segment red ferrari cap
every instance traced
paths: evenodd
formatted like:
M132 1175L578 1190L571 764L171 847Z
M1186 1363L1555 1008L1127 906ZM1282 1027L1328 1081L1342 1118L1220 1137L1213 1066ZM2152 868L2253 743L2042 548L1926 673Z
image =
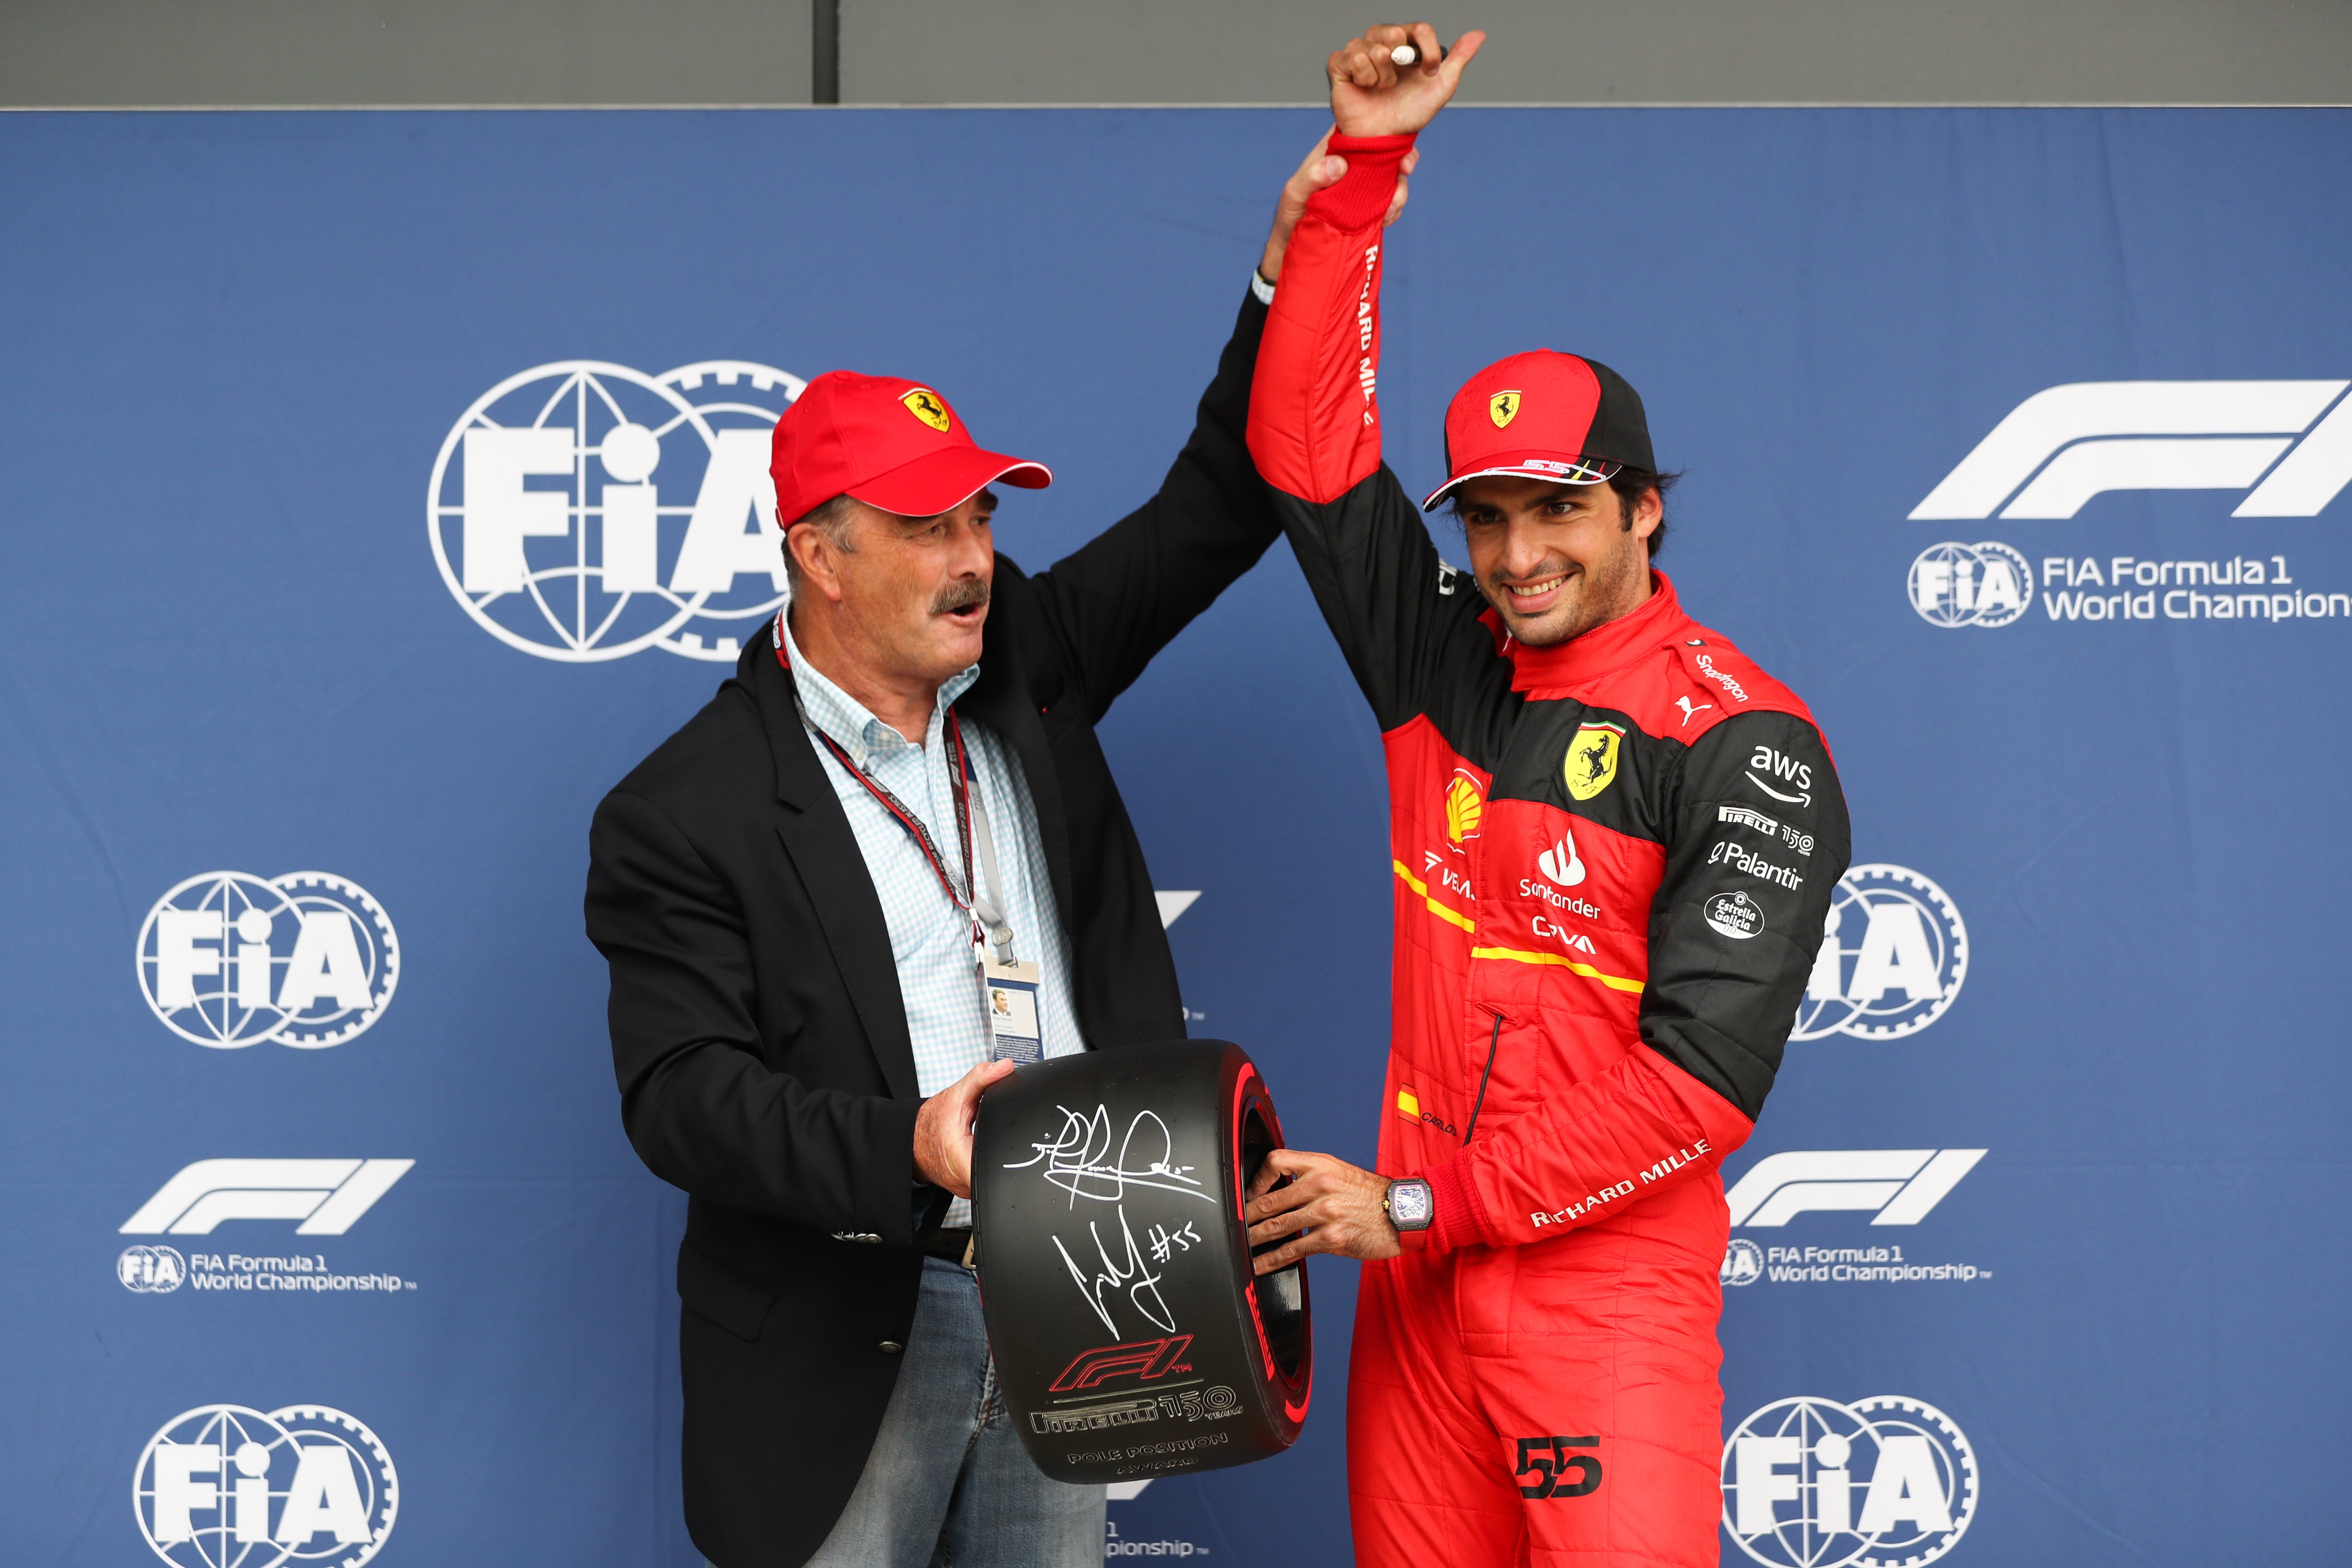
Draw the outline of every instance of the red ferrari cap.
M1509 356L1476 373L1453 398L1444 421L1448 479L1424 500L1423 510L1433 510L1462 481L1488 474L1545 479L1573 484L1602 483L1622 468L1656 469L1643 405L1638 394L1613 371L1595 361L1544 349Z
M835 370L814 378L778 419L772 442L772 467L779 513L786 526L842 493L902 516L927 517L948 511L992 482L1039 489L1052 483L1051 471L1041 464L979 448L943 396L921 383Z

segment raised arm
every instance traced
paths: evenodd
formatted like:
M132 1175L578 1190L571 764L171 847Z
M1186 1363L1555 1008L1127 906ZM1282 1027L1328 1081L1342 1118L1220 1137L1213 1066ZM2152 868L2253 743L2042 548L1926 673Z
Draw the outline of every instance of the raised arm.
M1193 431L1153 496L1105 531L1030 580L1066 668L1091 717L1098 720L1165 645L1260 559L1281 528L1242 439L1265 308L1254 295L1244 300L1213 378L1199 402Z
M1307 199L1281 263L1281 280L1268 320L1251 404L1248 446L1275 496L1296 554L1333 633L1385 731L1419 711L1419 684L1434 666L1432 639L1469 630L1470 595L1458 595L1410 499L1382 462L1378 380L1384 228L1401 211L1401 180L1417 160L1413 138L1451 95L1483 35L1467 34L1442 66L1400 74L1381 45L1412 40L1433 58L1435 37L1424 25L1414 29L1378 28L1331 57L1336 130L1327 142L1320 178L1328 184Z

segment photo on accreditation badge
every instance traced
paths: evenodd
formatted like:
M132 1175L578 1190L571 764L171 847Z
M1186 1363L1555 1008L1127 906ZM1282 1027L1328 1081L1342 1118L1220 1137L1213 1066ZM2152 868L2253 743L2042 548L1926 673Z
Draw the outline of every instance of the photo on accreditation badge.
M1334 9L673 4L392 8L37 6L0 24L0 766L20 912L0 951L18 1068L0 1379L40 1415L43 1464L0 1468L1 1559L58 1568L394 1568L547 1560L586 1568L1060 1568L1139 1558L1237 1568L1885 1568L2335 1563L2330 1397L2352 1382L2332 1230L2348 989L2332 915L2352 857L2323 826L2352 757L2339 665L2352 636L2352 9L2331 6L1486 5L1396 17Z

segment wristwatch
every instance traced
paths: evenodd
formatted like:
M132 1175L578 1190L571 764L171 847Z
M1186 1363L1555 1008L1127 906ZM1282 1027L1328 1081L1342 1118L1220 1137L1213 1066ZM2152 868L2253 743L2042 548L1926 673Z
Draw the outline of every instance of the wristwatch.
M1425 1230L1433 1224L1434 1212L1433 1196L1429 1184L1423 1179L1410 1178L1391 1181L1383 1198L1383 1209L1393 1227L1401 1233Z

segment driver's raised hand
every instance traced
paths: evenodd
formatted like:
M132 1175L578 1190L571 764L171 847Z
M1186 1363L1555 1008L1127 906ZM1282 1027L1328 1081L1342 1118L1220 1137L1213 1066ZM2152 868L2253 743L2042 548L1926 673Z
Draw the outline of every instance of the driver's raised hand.
M1423 129L1455 94L1462 72L1486 39L1482 30L1464 33L1441 62L1435 29L1425 23L1376 26L1332 54L1327 63L1335 123L1342 134L1358 137L1407 134ZM1393 62L1392 49L1410 43L1421 57L1415 65L1401 67Z

